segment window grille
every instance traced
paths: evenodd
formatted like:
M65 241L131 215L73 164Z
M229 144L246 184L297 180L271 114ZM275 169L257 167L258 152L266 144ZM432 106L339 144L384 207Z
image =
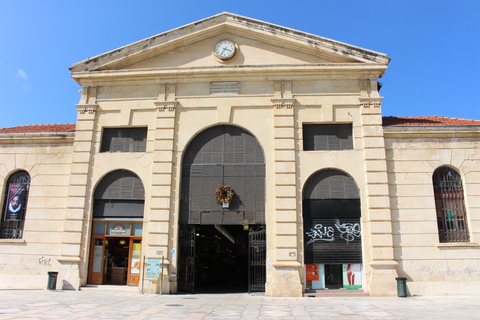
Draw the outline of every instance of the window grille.
M7 187L5 188L4 205L2 214L0 234L0 238L5 239L21 239L23 236L24 223L30 183L30 175L25 171L19 171L11 175L7 182Z
M303 149L306 151L327 150L346 150L353 149L352 130L352 124L303 124Z
M104 128L101 148L101 152L146 152L147 127L142 128Z
M469 238L467 224L463 187L460 174L456 171L448 167L440 167L434 172L433 179L438 228L439 232L439 238L440 242L468 242Z

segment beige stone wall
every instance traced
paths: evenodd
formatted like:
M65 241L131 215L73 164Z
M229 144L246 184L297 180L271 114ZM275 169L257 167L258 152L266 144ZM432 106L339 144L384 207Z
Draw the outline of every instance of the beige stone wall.
M480 282L480 272L478 267L480 262L479 232L480 222L480 155L477 151L480 147L480 137L478 129L455 128L425 129L392 128L386 130L386 144L395 255L400 276L408 277L407 287L410 295L477 295ZM432 179L434 169L444 165L450 166L460 172L463 182L470 239L470 243L453 243L445 244L439 242Z
M72 155L73 134L43 134L10 134L0 136L0 154L1 208L3 208L5 199L4 195L8 178L18 170L24 170L28 172L31 178L24 229L23 239L0 239L0 288L47 288L47 271L58 271L58 263L57 259L60 255L64 220Z

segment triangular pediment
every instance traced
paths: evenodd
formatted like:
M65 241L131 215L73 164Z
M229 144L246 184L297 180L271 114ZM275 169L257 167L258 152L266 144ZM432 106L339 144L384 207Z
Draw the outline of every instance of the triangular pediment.
M248 18L229 13L222 13L154 36L80 62L73 65L70 69L72 73L113 70L120 70L204 67L214 67L224 64L232 66L266 66L270 65L323 64L374 64L387 65L390 59L385 54L361 48L311 34ZM232 40L238 47L238 53L233 60L222 61L214 58L213 49L215 44L224 39Z

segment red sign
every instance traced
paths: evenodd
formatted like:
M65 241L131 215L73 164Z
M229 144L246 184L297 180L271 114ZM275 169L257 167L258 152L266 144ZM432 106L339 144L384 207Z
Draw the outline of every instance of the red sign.
M316 264L307 264L306 267L306 280L309 281L318 281L319 279L318 265Z

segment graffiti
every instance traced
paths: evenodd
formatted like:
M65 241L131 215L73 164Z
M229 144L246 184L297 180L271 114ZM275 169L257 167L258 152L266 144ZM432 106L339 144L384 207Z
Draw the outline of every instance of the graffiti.
M346 241L347 243L355 240L355 237L360 237L361 233L360 229L360 225L358 223L352 224L354 223L346 223L340 224L340 222L337 218L335 226L336 228L340 233L340 237Z
M310 228L311 231L305 233L311 238L307 244L313 243L313 242L321 240L326 241L334 241L334 228L332 227L325 227L324 228L322 224L316 224L311 230Z
M48 258L48 259L43 256L40 258L39 259L39 264L42 265L47 266L51 266L51 258Z
M318 241L334 241L335 233L335 227L340 233L340 238L346 241L347 243L353 241L361 236L360 223L341 223L337 218L334 227L330 226L324 226L321 224L317 224L312 228L305 234L310 238L307 244L309 244Z

